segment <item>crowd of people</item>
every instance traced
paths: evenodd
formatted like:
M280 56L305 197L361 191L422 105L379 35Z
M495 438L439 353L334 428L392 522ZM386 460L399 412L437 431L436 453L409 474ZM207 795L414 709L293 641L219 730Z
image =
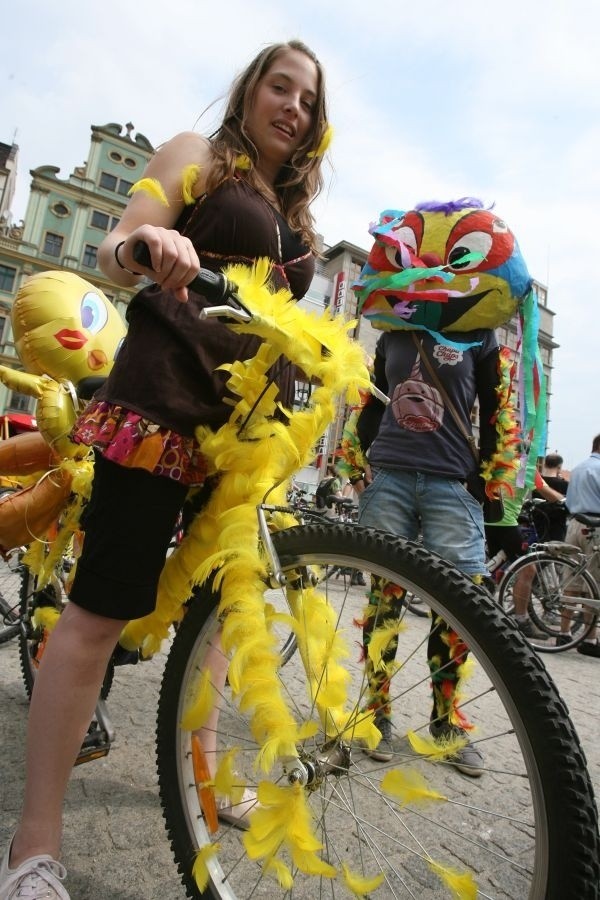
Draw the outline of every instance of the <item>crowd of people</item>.
M68 604L46 649L33 691L27 739L26 785L21 817L0 866L0 900L29 896L69 900L60 855L63 800L70 774L93 712L105 670L125 621L145 615L154 608L157 583L178 514L189 488L207 484L207 470L194 435L197 425L220 426L230 411L221 365L254 354L258 341L234 334L218 321L198 318L206 301L186 287L201 265L219 271L226 263L271 259L273 286L286 286L298 300L311 286L318 243L310 206L322 186L321 166L329 128L323 70L313 51L297 40L268 46L258 54L232 84L221 126L207 138L194 133L179 134L160 148L147 167L145 178L159 184L167 203L140 189L133 194L116 228L105 238L98 255L99 265L110 280L129 287L143 276L151 281L133 298L128 311L129 332L110 376L75 426L72 439L95 448L93 492L84 519L85 540ZM486 575L486 549L501 541L518 553L517 497L509 518L486 528L482 511L483 483L458 423L449 414L433 428L408 425L397 401L386 406L374 397L359 419L358 432L370 462L363 476L345 489L359 500L360 522L422 542L480 584ZM394 399L415 370L415 360L435 360L443 387L466 423L477 403L480 418L479 461L489 460L494 448L493 424L497 410L499 349L493 328L481 327L452 335L462 348L449 365L442 365L438 337L424 330L416 344L411 331L383 331L377 344L373 380L381 392ZM456 686L469 649L437 615L432 620L427 652L432 686L430 734L439 741L457 733L468 738L471 727L455 704ZM589 460L574 468L565 492L560 474L560 456L550 455L535 489L553 503L565 501L570 512L600 513L600 435ZM394 753L389 682L368 665L369 699L382 740L370 754L377 760L389 760ZM468 740L450 761L464 774L478 778L486 768L482 750ZM370 590L371 603L387 603L386 616L399 615L402 588L396 595ZM284 367L276 378L283 404L291 401L294 374ZM571 518L566 538L587 550L585 530ZM134 250L140 241L148 246L150 265L141 265ZM580 652L600 657L600 646L595 634ZM344 496L343 479L331 471L333 495ZM517 620L526 635L531 628L526 609L517 610ZM362 642L368 646L374 619L365 617ZM392 660L396 649L392 641L386 655Z

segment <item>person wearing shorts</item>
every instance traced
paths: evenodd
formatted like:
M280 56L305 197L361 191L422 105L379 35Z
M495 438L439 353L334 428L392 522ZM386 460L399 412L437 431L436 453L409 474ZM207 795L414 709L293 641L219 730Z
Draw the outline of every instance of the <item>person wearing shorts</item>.
M266 46L233 81L220 128L208 138L188 131L162 145L149 163L118 224L104 239L97 256L100 268L111 281L124 286L136 286L143 276L151 282L134 296L127 310L129 329L111 373L75 426L72 439L96 450L96 468L91 498L83 519L83 548L68 603L47 645L33 691L28 732L26 789L20 823L0 863L0 900L19 896L66 900L65 869L58 860L62 833L62 805L69 777L94 710L107 665L125 622L154 609L159 575L188 489L204 485L207 471L194 435L200 424L216 429L228 420L231 409L222 365L255 356L260 340L234 333L221 322L199 318L209 300L187 287L202 265L216 272L231 263L251 264L261 257L271 260L271 286L287 289L299 300L311 285L319 241L309 207L322 187L321 166L328 134L323 68L311 50L298 40ZM284 405L293 397L294 374L283 365L275 379ZM146 245L150 260L140 263L136 251L140 242ZM158 185L167 203L161 203L147 185Z

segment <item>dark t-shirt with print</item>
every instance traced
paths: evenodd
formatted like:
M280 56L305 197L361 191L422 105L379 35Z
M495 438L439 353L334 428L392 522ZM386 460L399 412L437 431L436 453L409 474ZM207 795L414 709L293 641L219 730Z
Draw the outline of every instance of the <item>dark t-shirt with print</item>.
M377 343L375 362L375 382L392 400L385 409L370 449L371 466L418 471L463 480L477 469L473 455L465 438L421 359L412 332L396 331L383 333ZM498 345L492 329L465 333L451 333L452 342L460 348L446 344L426 333L418 335L422 347L467 430L471 433L471 414L477 399L480 411L480 447L483 458L488 458L495 446L495 427L493 421L497 406L498 364Z

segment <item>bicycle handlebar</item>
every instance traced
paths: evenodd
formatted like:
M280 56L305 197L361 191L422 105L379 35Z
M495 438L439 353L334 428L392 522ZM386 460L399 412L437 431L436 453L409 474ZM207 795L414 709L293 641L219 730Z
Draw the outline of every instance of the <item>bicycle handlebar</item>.
M201 268L196 276L187 286L191 290L202 295L214 306L224 302L230 305L233 310L240 310L251 315L237 294L237 285L227 279L223 273ZM144 241L139 241L134 245L133 256L135 261L144 267L152 269L152 262L149 247ZM204 312L208 316L213 316L225 313L212 310Z

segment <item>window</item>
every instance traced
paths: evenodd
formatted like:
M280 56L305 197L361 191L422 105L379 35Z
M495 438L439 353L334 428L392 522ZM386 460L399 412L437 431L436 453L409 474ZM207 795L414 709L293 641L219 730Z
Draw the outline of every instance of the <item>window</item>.
M111 223L110 228L111 231L117 226L120 220L120 218L118 217L114 217L114 215L111 219Z
M121 154L116 151L111 151L109 154L110 159L116 162L121 162L122 158Z
M102 172L100 176L99 185L100 187L111 191L115 191L117 186L117 178L116 176L106 172Z
M129 191L133 186L133 183L120 178L118 189L118 193L122 195L127 195Z
M126 196L132 187L134 183L124 179L119 179L115 176L106 172L101 173L99 183L100 187L110 191L116 192L124 196Z
M16 412L31 413L32 398L28 395L27 395L13 391L10 396L10 400L7 407L12 411Z
M61 202L56 202L51 208L52 212L59 217L65 217L69 215L70 211L68 207L65 203Z
M136 168L137 164L135 160L131 158L127 157L124 160L124 165L130 168Z
M12 292L13 291L16 275L16 268L0 264L0 290L8 292Z
M51 232L47 232L45 237L43 251L44 254L55 257L61 257L62 249L64 239L62 235L56 234Z
M7 322L7 316L3 315L0 315L0 344L3 344L5 341L5 334Z
M101 212L97 210L93 210L91 217L91 226L105 231L108 229L109 221L109 215Z
M95 268L97 261L97 250L98 248L92 245L86 244L84 248L82 263L85 266L91 268Z

